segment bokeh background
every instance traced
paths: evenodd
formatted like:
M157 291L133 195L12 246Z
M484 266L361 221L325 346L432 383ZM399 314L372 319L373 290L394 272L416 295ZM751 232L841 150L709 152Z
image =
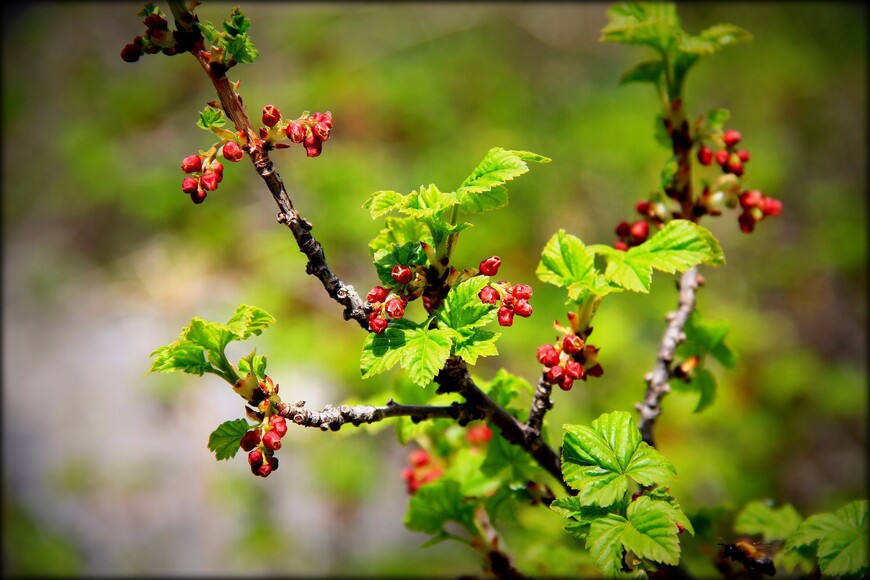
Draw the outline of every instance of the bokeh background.
M249 164L227 165L223 184L197 207L180 190L180 159L212 142L194 123L213 90L192 58L154 55L130 65L119 58L120 48L143 29L137 3L36 3L3 9L3 431L3 568L5 574L145 575L270 573L285 575L459 575L480 570L473 552L455 543L419 549L426 537L403 529L407 498L400 475L407 454L390 430L290 431L280 452L281 468L266 480L250 476L244 456L218 463L205 446L218 423L241 416L241 402L218 378L146 374L152 349L172 341L193 316L225 321L240 303L257 304L279 321L254 342L286 397L316 408L388 389L390 377L360 381L357 355L365 337L304 271L304 260L286 229L276 224L274 204ZM294 117L304 110L332 110L336 126L321 158L307 159L300 147L275 153L274 159L300 211L312 222L334 270L363 293L377 282L365 245L381 228L360 206L371 192L387 188L407 192L429 182L452 191L492 146L535 151L554 159L511 184L509 208L481 216L458 244L457 261L471 265L494 252L502 256L504 278L533 284L535 315L503 334L498 359L483 359L473 372L486 380L501 366L533 380L538 371L533 347L552 339L551 320L564 317L561 293L533 279L540 249L560 227L591 243L613 243L613 227L655 188L667 153L652 137L658 101L650 85L617 86L622 71L651 55L645 48L598 43L607 3L253 3L243 5L261 59L233 69L252 117L267 103ZM689 76L685 102L692 117L725 106L753 156L746 173L753 186L784 201L784 213L741 235L734 214L704 222L722 242L728 264L706 270L698 307L706 318L731 322L729 342L740 358L733 372L711 365L720 385L714 406L695 415L696 395L673 393L664 402L657 442L681 475L671 489L688 513L722 510L725 520L751 499L793 504L805 516L866 496L867 398L867 12L857 3L727 3L680 4L684 28L694 33L723 20L749 29L756 40L702 60ZM676 295L672 278L656 273L651 295L615 295L603 302L593 337L602 350L605 377L556 395L551 424L585 423L613 409L632 411ZM557 516L543 509L504 534L509 548L529 573L559 571L538 567L531 534L546 534L573 559ZM211 1L197 9L201 19L221 22L233 5ZM708 572L698 557L693 570Z

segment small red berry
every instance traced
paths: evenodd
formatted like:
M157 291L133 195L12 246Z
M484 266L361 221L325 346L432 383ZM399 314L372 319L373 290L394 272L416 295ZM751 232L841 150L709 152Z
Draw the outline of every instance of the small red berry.
M645 216L649 215L651 205L648 200L640 200L635 204L635 208L638 214Z
M566 363L565 367L565 371L567 376L574 380L579 379L583 376L584 372L582 365L578 361L571 360Z
M485 424L470 426L467 432L467 439L470 444L484 444L490 441L492 436L492 430Z
M274 429L265 433L262 439L263 443L267 449L274 451L280 449L282 445L281 440L281 436Z
M184 193L191 194L196 192L199 186L197 179L190 177L185 177L182 182L182 190Z
M143 52L142 47L136 44L131 43L124 46L120 54L122 59L126 62L134 62L138 61Z
M646 239L648 235L649 231L649 223L644 220L638 220L631 225L630 232L631 236L636 240L642 241Z
M256 474L264 478L268 476L273 470L273 469L270 463L263 464L258 466Z
M533 311L533 308L526 299L518 299L513 307L514 311L518 316L525 317L530 317Z
M742 138L741 133L735 130L730 129L725 131L722 138L726 146L730 148L737 144Z
M305 139L307 132L305 126L299 123L295 122L290 122L286 128L285 132L287 136L292 142L297 143L302 143Z
M615 227L615 232L618 237L623 238L629 235L631 226L627 221L622 221Z
M260 436L256 430L252 430L247 432L242 438L240 442L240 446L243 451L249 452L253 450L260 442Z
M740 228L743 233L750 233L754 230L755 226L755 219L752 215L751 212L747 210L742 213L738 216L738 221Z
M231 162L238 162L243 158L244 154L239 144L234 141L228 141L223 147L222 152L225 159Z
M780 215L782 211L782 202L776 198L764 197L759 206L765 216L769 216L774 217Z
M219 179L217 174L213 172L202 175L200 181L201 185L204 190L211 191L216 190L218 186Z
M514 313L513 309L505 306L499 308L497 315L499 325L507 327L512 326L514 317Z
M750 154L748 150L746 149L742 149L737 151L738 158L743 162L745 163L749 161L750 159Z
M330 136L331 128L325 123L321 121L315 124L312 128L312 132L320 141L324 141L328 140Z
M191 199L195 204L199 204L203 202L207 195L206 191L202 189L198 189L197 191L191 194Z
M413 272L408 266L397 264L392 268L391 272L391 276L397 283L402 284L407 284L412 281L413 277Z
M371 304L378 302L384 302L389 294L389 290L379 285L372 288L367 295L367 301Z
M429 463L431 458L428 452L422 449L415 449L410 452L408 459L410 464L415 467L420 467L425 465Z
M724 150L717 151L715 155L715 159L717 164L724 167L728 162L730 155L728 151L723 149Z
M570 376L563 375L558 383L559 387L564 391L568 391L572 388L574 381Z
M545 380L550 384L557 384L563 376L565 369L560 366L552 366L547 372L545 376Z
M382 316L380 312L374 312L369 315L369 324L370 328L374 333L379 334L384 332L388 325L388 321Z
M517 284L511 289L511 293L515 298L519 299L523 299L527 300L531 298L533 293L531 286L524 284Z
M202 158L198 155L193 154L184 158L181 164L181 167L184 173L190 174L195 173L201 171L202 162Z
M405 308L407 303L404 300L395 298L397 299L392 299L386 302L385 308L386 312L391 318L395 319L399 319L403 317L405 313Z
M629 247L626 243L620 240L614 243L614 248L621 251L627 251Z
M210 166L213 172L217 175L217 180L219 184L223 178L223 173L224 167L221 163L217 161L213 161Z
M315 136L316 135L310 134L303 140L303 144L306 150L307 157L316 157L320 155L322 151L322 141Z
M763 196L760 190L748 190L739 195L739 202L742 208L747 209L757 206L762 202Z
M509 307L513 307L517 299L510 291L509 286L507 293L502 297L502 301L503 305Z
M581 351L584 346L584 342L582 338L575 334L564 336L563 343L563 350L567 353L572 355L577 353Z
M273 415L270 420L270 424L275 432L281 437L283 438L287 431L287 427L286 420L283 416L277 415Z
M698 162L705 166L709 166L713 160L713 153L711 149L707 146L703 146L698 149L697 156Z
M263 124L269 127L272 127L278 123L281 119L281 114L279 110L275 107L271 105L268 105L263 108L262 116L262 120Z
M480 263L479 268L480 273L487 276L495 276L500 268L501 263L501 259L497 256L491 256Z
M494 288L487 286L480 291L478 295L481 301L486 304L490 304L494 305L498 302L499 296L498 292Z
M262 452L258 449L253 449L248 455L249 464L252 466L256 466L262 463L263 457Z
M550 367L555 366L559 364L559 353L552 344L546 344L538 347L537 349L536 356L538 361L545 366Z

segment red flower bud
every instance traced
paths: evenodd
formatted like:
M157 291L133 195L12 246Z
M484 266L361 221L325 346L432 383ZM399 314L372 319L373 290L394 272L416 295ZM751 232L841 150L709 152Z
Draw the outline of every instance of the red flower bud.
M649 215L651 205L648 200L641 200L636 203L635 208L638 214L645 216Z
M752 215L751 212L747 210L742 213L738 216L738 221L740 228L743 233L750 233L754 230L755 226L755 219Z
M743 164L738 157L735 155L729 159L727 166L727 171L733 174L738 176L742 176L744 171Z
M234 141L228 141L223 147L222 151L225 159L231 162L238 162L243 158L244 154L239 144Z
M567 375L563 375L558 383L560 388L565 391L569 391L572 388L574 381L571 377Z
M708 166L712 163L713 159L713 152L709 147L703 146L698 149L697 156L698 161L701 165Z
M371 331L377 334L382 334L388 325L388 321L382 316L380 312L374 312L369 315L369 324Z
M328 140L330 135L331 129L326 123L322 122L317 122L312 128L312 132L320 141L324 141Z
M274 451L280 449L282 444L281 441L281 436L274 429L265 433L262 439L263 443L267 449Z
M415 449L410 452L408 457L409 463L415 467L420 467L425 465L429 463L431 459L429 453L422 449Z
M715 157L717 164L724 167L728 162L730 155L727 150L721 150L716 152Z
M469 427L466 435L469 443L473 445L480 444L484 444L489 442L492 436L492 430L485 424Z
M487 286L480 291L478 295L481 301L486 304L490 304L494 305L498 302L499 296L498 292L494 288Z
M628 245L624 242L620 240L614 243L614 248L621 251L627 251L628 249Z
M487 276L495 276L500 268L501 263L501 259L497 256L491 256L480 263L479 268L480 273Z
M316 138L313 140L306 138L304 141L304 146L306 150L306 155L309 157L316 157L320 155L322 151L322 141Z
M584 373L583 367L578 361L571 360L566 363L565 368L566 375L572 379L576 380L582 377Z
M499 325L507 327L512 326L513 323L514 313L513 309L503 306L499 308L497 315Z
M279 110L275 107L271 105L268 105L263 108L262 117L262 123L268 127L272 127L276 125L281 119L281 114Z
M630 234L630 224L626 221L622 221L615 227L615 232L618 237L623 238Z
M378 302L384 302L389 294L389 290L381 286L376 286L371 289L367 295L367 301L371 304Z
M737 144L742 138L741 133L735 130L730 129L725 131L723 135L723 141L727 147L731 147Z
M120 54L122 59L126 62L130 62L130 63L138 61L143 52L142 46L135 44L131 43L124 46Z
M558 365L560 360L559 353L552 344L546 344L538 347L536 354L537 360L546 367L552 367Z
M191 199L195 204L199 204L203 202L207 195L206 191L202 189L198 189L197 191L191 194Z
M749 161L750 159L750 154L748 150L746 149L742 149L737 151L738 158L744 163Z
M208 191L212 191L217 189L219 180L219 177L215 172L203 174L200 180L201 185L203 189Z
M760 204L763 198L763 194L758 190L748 190L739 195L739 202L742 208L747 209L757 206Z
M182 182L182 190L184 193L191 194L196 192L198 188L198 180L194 178L190 177L185 177Z
M307 132L305 126L299 123L295 122L290 122L286 128L285 132L287 136L292 142L297 143L301 143L305 140Z
M402 284L406 284L412 281L414 276L412 270L408 266L402 265L397 265L392 268L391 272L391 276L397 283Z
M532 315L533 309L532 307L526 299L518 299L513 307L515 313L522 317L528 317Z
M547 372L545 376L545 380L550 384L557 384L563 376L565 369L560 366L552 366Z
M765 216L769 216L774 217L780 215L782 211L782 202L776 198L764 197L759 206Z
M249 452L253 450L260 442L260 436L256 430L252 430L247 432L242 438L240 442L240 446L243 451Z
M286 420L283 416L277 415L273 415L270 420L270 424L275 432L282 438L287 433L287 427Z
M399 319L403 317L405 313L405 308L407 303L403 300L399 299L392 299L386 302L385 309L387 313L391 318L395 319Z
M517 299L523 299L527 300L531 298L533 293L532 289L529 285L521 284L517 284L512 288L510 293Z
M635 240L642 241L646 239L648 235L649 231L649 223L644 220L638 220L631 225L630 232L631 235Z
M577 353L582 350L584 346L584 342L582 338L577 335L573 334L564 337L563 342L563 350L567 353L572 355Z
M315 123L322 122L331 129L333 124L333 118L330 112L317 112L310 116L310 119Z
M168 22L162 17L158 14L150 14L145 18L143 22L149 30L149 32L154 31L160 30L164 30L168 31Z
M249 464L252 466L257 466L262 463L263 457L262 452L258 449L253 449L248 455Z
M184 158L181 164L182 172L189 174L200 172L202 167L202 157L196 154L192 154Z
M266 478L273 470L272 465L268 463L266 464L259 465L256 471L256 475Z

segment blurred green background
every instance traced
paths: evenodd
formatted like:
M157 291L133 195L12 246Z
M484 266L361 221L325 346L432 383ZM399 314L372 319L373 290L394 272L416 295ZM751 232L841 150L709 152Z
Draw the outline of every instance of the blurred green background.
M172 341L193 316L225 321L240 303L258 304L279 321L255 342L287 400L304 399L313 409L382 391L390 377L360 381L357 356L365 336L304 272L304 260L286 229L277 225L272 200L248 163L227 165L224 182L198 207L180 191L180 159L212 142L194 123L214 91L189 55L121 62L119 49L144 28L136 14L142 3L36 3L3 9L3 565L5 574L115 574L456 575L479 571L474 553L455 543L419 550L426 538L402 527L407 498L400 475L406 453L389 429L378 432L291 430L280 453L281 469L265 480L251 477L243 456L219 464L205 448L209 433L221 422L241 416L242 405L216 376L146 375L151 350ZM667 152L652 139L658 101L650 85L617 86L623 70L652 55L644 48L598 43L608 3L255 3L242 6L261 57L254 65L232 68L252 117L267 103L294 117L304 111L332 110L333 136L315 160L296 147L272 156L300 212L312 222L333 270L363 293L377 282L366 245L381 227L360 207L370 193L386 188L406 192L427 183L452 191L492 146L533 151L553 158L510 185L511 206L479 218L458 244L456 262L470 266L497 252L505 279L533 285L535 315L503 333L498 359L483 359L473 372L487 380L501 367L533 380L539 370L533 348L553 338L551 320L564 317L563 294L533 278L540 249L560 227L590 243L613 243L615 223L632 218L634 202L653 192ZM783 216L763 222L752 235L740 234L734 213L704 223L721 240L728 264L707 270L698 308L706 318L731 322L730 344L740 358L734 372L711 364L720 385L714 407L694 415L695 395L675 393L665 399L656 439L681 476L671 489L688 513L725 507L726 518L753 498L791 503L805 516L866 495L867 399L867 9L856 3L716 3L680 4L684 28L693 33L720 21L750 30L756 40L702 60L688 78L686 105L691 117L725 106L752 155L746 175L752 186L784 201ZM552 433L564 422L587 423L604 411L628 410L642 397L667 312L677 304L673 279L656 273L651 295L615 295L604 301L594 328L606 375L554 396ZM567 559L579 558L562 536L560 518L542 508L504 536L521 569L540 573L533 534L545 533ZM221 22L232 4L208 2L197 10L201 19Z

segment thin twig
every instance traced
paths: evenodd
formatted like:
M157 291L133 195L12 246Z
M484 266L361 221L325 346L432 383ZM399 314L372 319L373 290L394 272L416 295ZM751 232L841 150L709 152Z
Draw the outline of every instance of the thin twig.
M543 372L536 388L529 415L526 425L527 431L527 439L530 444L540 440L541 436L541 429L545 413L549 410L553 408L553 403L550 398L552 391L552 385L545 380L545 374Z
M635 406L641 417L639 428L641 432L643 440L651 446L654 446L654 436L653 431L656 420L661 412L660 404L662 399L670 390L669 381L671 374L671 367L677 346L685 340L684 327L695 306L696 292L699 286L699 275L696 266L683 273L679 283L679 305L676 311L671 312L667 315L668 325L661 340L654 369L644 377L647 383L647 389L645 399Z
M427 419L440 418L449 418L465 423L483 417L474 407L457 403L446 406L406 405L396 403L391 399L383 406L358 405L354 406L343 405L336 407L328 404L322 411L313 411L304 408L305 402L301 401L291 405L285 402L279 403L278 414L301 426L318 428L322 430L338 431L342 425L349 423L355 426L377 422L388 418L406 416L417 422Z

